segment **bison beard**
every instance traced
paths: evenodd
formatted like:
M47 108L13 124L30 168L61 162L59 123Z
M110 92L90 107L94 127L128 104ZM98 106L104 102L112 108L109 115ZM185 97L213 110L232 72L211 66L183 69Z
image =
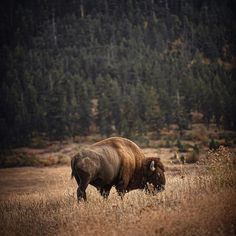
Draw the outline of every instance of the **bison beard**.
M82 199L86 200L86 189L89 183L99 190L101 195L105 198L109 197L110 190L114 185L120 197L124 196L125 192L137 189L147 189L147 184L151 183L157 191L159 189L164 189L165 182L164 167L159 158L145 158L145 157L141 149L133 142L127 139L119 137L112 137L96 143L82 150L71 159L72 177L75 177L78 185L77 194L78 200Z

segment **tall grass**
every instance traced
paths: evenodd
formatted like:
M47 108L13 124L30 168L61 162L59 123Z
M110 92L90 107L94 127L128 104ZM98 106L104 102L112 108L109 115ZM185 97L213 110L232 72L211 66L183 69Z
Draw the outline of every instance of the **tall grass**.
M236 197L235 184L215 184L219 183L216 177L218 169L210 168L211 165L215 166L213 159L220 157L229 158L228 151L223 149L218 152L210 153L207 160L207 164L196 166L196 168L186 169L180 174L173 172L167 172L167 183L166 190L154 196L148 195L141 191L133 191L127 194L122 202L113 188L108 200L103 200L95 188L89 187L87 192L88 202L82 202L78 204L75 196L76 186L75 181L69 180L69 167L63 171L68 171L68 175L63 173L54 177L58 184L51 180L45 185L46 187L39 192L35 192L20 194L12 193L8 196L0 199L0 235L131 235L235 235L236 225L236 205L235 201ZM221 180L230 181L229 176L227 171L222 171L222 168L228 168L228 162L222 162L224 167L220 168ZM205 166L208 166L205 172Z
M236 185L236 158L235 153L231 152L226 148L222 146L221 145L217 151L211 150L210 149L208 153L205 160L203 160L203 162L209 172L209 174L212 178L213 182L220 187L229 186L235 187Z

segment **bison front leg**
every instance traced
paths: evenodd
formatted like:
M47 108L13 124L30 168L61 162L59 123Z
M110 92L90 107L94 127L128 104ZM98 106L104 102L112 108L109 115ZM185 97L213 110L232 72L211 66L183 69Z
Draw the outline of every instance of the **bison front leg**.
M118 195L121 197L122 201L126 192L125 185L124 186L124 182L122 179L121 182L120 180L116 186L116 188Z
M100 189L100 193L104 199L108 199L108 198L110 191L111 187L110 186L108 187L102 188Z

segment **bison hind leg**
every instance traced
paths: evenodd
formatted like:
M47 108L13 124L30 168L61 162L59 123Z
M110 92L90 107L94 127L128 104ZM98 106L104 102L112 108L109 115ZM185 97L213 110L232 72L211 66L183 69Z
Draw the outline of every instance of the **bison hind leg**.
M79 186L77 189L77 198L79 203L82 199L83 200L86 201L87 199L85 189L83 192L80 188Z
M80 172L78 185L77 192L77 197L78 201L81 201L82 199L86 201L87 200L86 193L85 191L90 181L90 175L88 173L81 171Z

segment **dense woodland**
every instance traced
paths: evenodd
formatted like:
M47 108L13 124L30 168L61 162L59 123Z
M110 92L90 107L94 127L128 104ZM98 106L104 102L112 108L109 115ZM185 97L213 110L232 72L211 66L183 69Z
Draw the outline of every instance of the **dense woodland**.
M0 47L1 58L0 67L0 130L1 148L20 146L29 143L32 137L42 135L58 140L66 137L86 135L96 132L107 137L113 133L130 137L144 134L149 131L158 132L162 128L176 123L180 130L190 128L192 121L191 112L201 112L206 125L212 122L225 129L236 129L236 82L235 78L236 34L235 14L236 4L234 0L98 0L24 0L15 1L9 0L1 4L0 21L1 42Z

